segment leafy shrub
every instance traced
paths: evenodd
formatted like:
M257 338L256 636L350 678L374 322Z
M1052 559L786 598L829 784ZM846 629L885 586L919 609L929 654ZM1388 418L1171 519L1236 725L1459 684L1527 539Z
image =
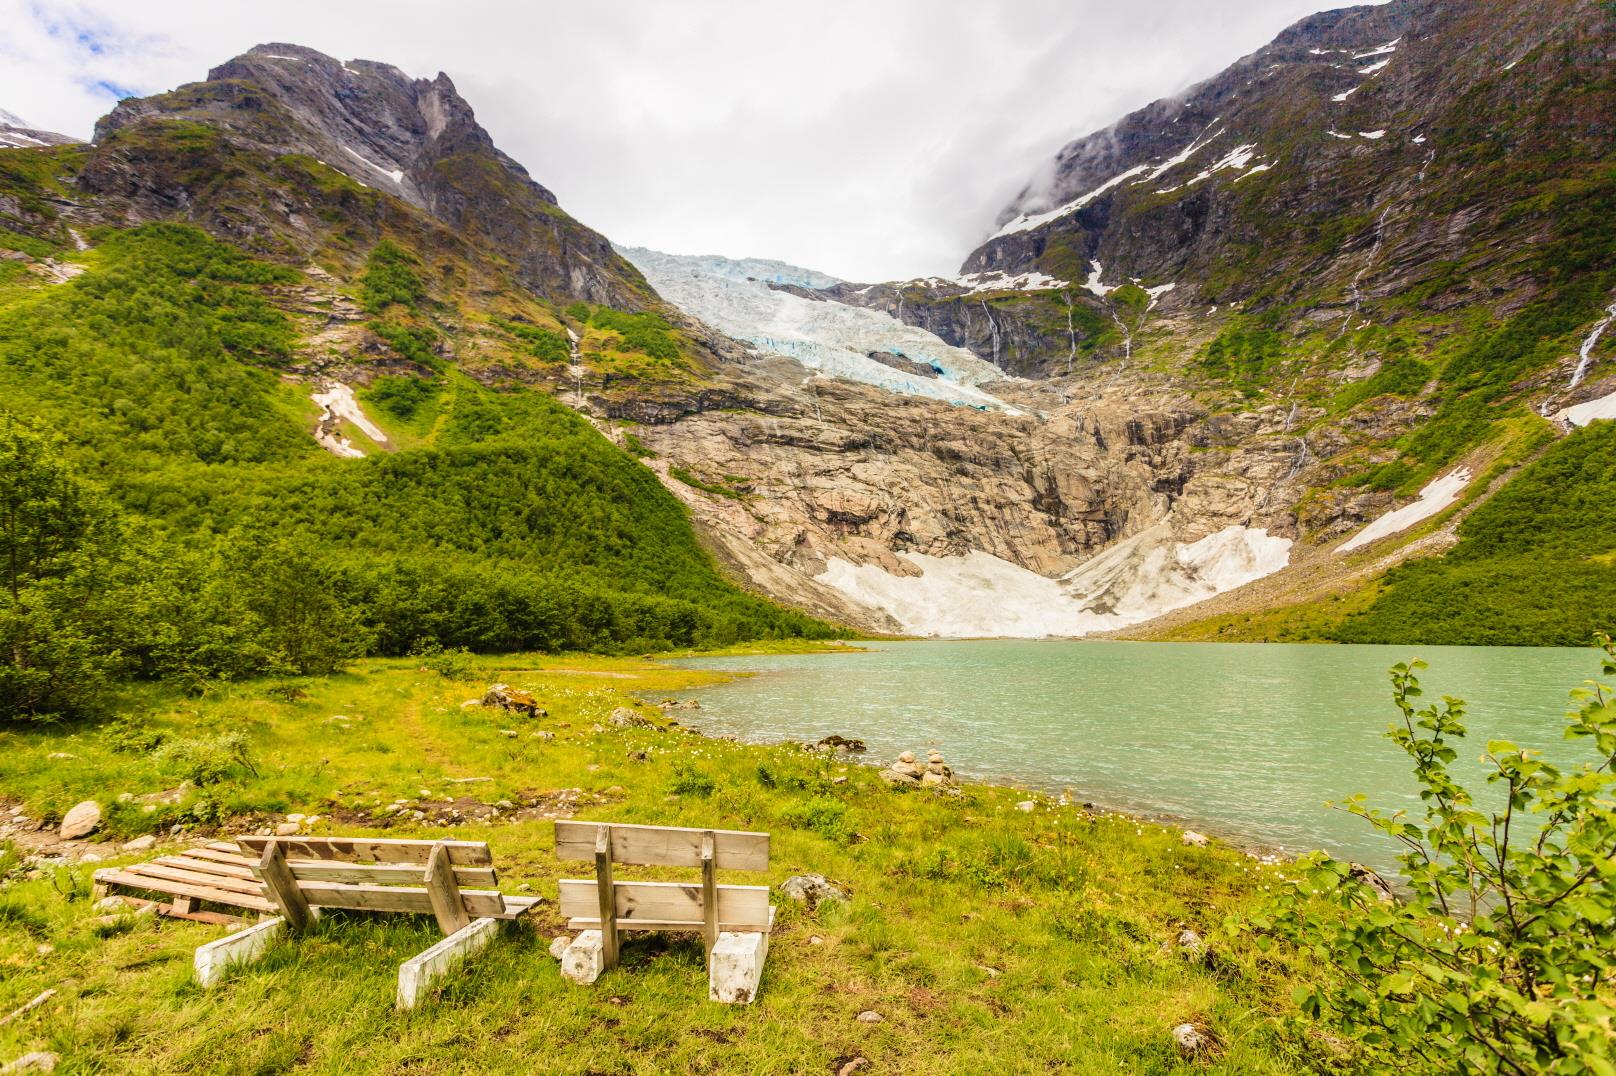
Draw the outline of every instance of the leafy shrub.
M842 844L850 843L856 834L848 817L849 810L847 804L829 797L819 796L805 801L792 803L782 810L780 817L783 823L801 829L812 831L829 840Z
M422 667L436 673L442 678L453 681L465 681L472 677L474 665L471 653L464 647L444 648L434 641L418 644L412 651L412 656L418 658Z
M217 784L228 779L241 769L254 776L258 774L248 737L237 731L227 731L205 737L167 740L152 753L156 759L199 787Z
M111 720L101 726L100 733L102 738L113 751L128 754L145 754L153 751L165 741L166 734L160 730L154 729L132 715L122 715Z
M1566 738L1591 747L1592 760L1564 770L1505 740L1490 741L1483 757L1503 805L1488 811L1477 806L1473 792L1448 772L1465 738L1465 703L1452 697L1418 709L1420 661L1392 668L1393 698L1402 718L1387 734L1409 757L1421 790L1422 816L1381 812L1355 796L1342 806L1397 843L1408 892L1401 900L1386 900L1353 865L1316 853L1298 862L1300 877L1282 888L1262 913L1236 923L1266 947L1279 938L1333 970L1323 983L1296 991L1306 1018L1359 1040L1387 1070L1472 1073L1609 1072L1616 1004L1607 987L1616 964L1612 906L1616 906L1616 809L1611 794L1616 785L1616 697L1607 683L1573 691L1578 709L1567 717ZM1616 646L1602 634L1603 674L1616 677Z
M423 379L410 377L383 377L370 387L366 395L367 399L383 411L403 420L413 419L424 406L431 404L439 389L435 383Z
M501 322L502 327L524 342L533 356L545 362L562 363L569 361L571 354L571 347L568 338L561 333L535 326L514 322Z
M617 333L621 339L626 350L636 351L654 358L670 361L680 358L680 346L671 326L659 315L652 312L630 313L607 307L597 307L589 314L589 323L593 326Z
M675 767L668 788L669 793L675 795L687 795L705 798L712 795L717 787L716 782L712 776L687 762L682 762Z

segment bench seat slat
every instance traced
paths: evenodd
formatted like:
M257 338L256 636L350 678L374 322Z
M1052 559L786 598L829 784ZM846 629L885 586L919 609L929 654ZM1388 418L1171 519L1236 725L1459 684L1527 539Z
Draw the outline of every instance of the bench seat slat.
M275 906L261 895L222 890L214 887L132 873L125 870L96 875L98 883L118 886L151 892L159 892L264 912L275 911Z
M132 865L126 872L139 876L176 881L241 894L253 894L259 892L259 885L255 880L217 875L154 861Z
M319 860L293 860L287 862L298 882L323 882L386 885L424 885L424 868L409 864L388 864L366 865ZM453 869L457 884L463 887L491 887L498 883L495 869L484 867L457 867Z
M619 927L627 928L635 923L649 921L704 924L701 902L702 887L699 883L617 881L612 885ZM717 887L719 930L762 929L754 924L769 922L769 889L765 886L722 885ZM570 918L599 920L598 888L595 880L560 880L560 915Z
M250 868L221 863L213 860L201 859L189 853L180 855L160 857L149 862L159 865L178 868L219 877L252 881L254 876Z
M618 931L688 931L700 933L705 929L705 921L663 920L647 920L618 920ZM772 922L749 923L723 924L720 929L727 932L771 932ZM571 931L597 930L601 927L598 918L576 917L567 920L567 929Z
M486 842L417 840L384 838L341 838L244 836L237 839L240 847L256 859L269 843L278 843L288 859L420 864L424 868L434 846L441 843L446 848L453 866L492 866L492 857Z
M712 830L613 823L611 827L611 860L619 864L698 867L701 863L701 844L703 833L712 832L715 838L715 860L718 869L762 871L768 869L769 834L759 832ZM555 850L561 860L594 861L596 830L602 823L558 819L555 831Z
M396 886L311 882L299 882L298 887L308 904L315 907L350 910L431 914L433 909L427 889ZM472 917L511 918L507 912L504 895L497 891L479 890L461 890L463 908Z

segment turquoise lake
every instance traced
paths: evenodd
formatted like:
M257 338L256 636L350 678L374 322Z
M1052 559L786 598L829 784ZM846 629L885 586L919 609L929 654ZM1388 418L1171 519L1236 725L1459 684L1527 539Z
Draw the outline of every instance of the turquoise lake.
M691 693L702 705L687 721L711 736L729 734L748 741L811 740L833 733L863 739L870 748L862 760L885 764L902 751L938 747L961 777L1055 792L1068 788L1079 801L1173 821L1243 845L1297 852L1317 848L1383 869L1395 869L1394 851L1361 821L1324 805L1360 792L1381 808L1418 808L1407 759L1383 734L1396 717L1386 673L1393 664L1418 657L1427 661L1424 702L1453 694L1469 702L1468 735L1455 768L1479 781L1484 772L1479 757L1489 739L1508 739L1557 761L1581 760L1581 748L1562 739L1569 690L1600 673L1593 649L1221 644L994 640L878 643L861 653L695 658L680 663L756 674Z

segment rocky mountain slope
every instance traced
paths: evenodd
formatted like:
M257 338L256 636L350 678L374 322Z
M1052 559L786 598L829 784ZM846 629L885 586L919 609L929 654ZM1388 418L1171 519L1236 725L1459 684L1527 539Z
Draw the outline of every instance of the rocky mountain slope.
M26 121L0 108L0 148L22 148L73 144L76 140L64 135L35 128Z
M1616 286L1616 178L1609 127L1616 14L1603 3L1397 1L1310 17L1213 79L1064 148L1014 202L955 278L858 285L776 262L616 251L494 146L445 76L419 81L381 63L336 60L292 45L262 45L175 92L123 103L99 125L93 145L0 150L0 247L44 288L97 264L97 246L148 221L183 222L297 275L262 292L296 331L278 378L307 414L307 437L344 465L443 446L450 430L514 430L528 394L547 393L582 415L686 505L707 548L753 589L839 622L886 632L1043 635L1118 629L1227 591L1262 595L1260 613L1306 608L1312 636L1336 631L1317 603L1395 600L1387 570L1465 540L1453 522L1521 474L1543 469L1616 399L1606 326ZM1577 595L1607 593L1600 539L1582 538L1554 564Z
M1573 431L1616 409L1616 387L1605 337L1616 286L1616 144L1603 116L1616 104L1616 11L1592 1L1539 6L1505 0L1460 5L1403 0L1313 15L1214 78L1065 147L1000 216L996 232L967 257L957 277L869 285L837 282L804 295L881 311L1001 368L1008 379L985 387L1010 401L1022 392L1041 423L1093 421L1105 406L1147 410L1152 384L1175 388L1174 418L1147 484L1109 501L1111 526L1097 544L1062 550L1077 561L1161 523L1193 542L1230 523L1294 540L1294 570L1263 586L1264 609L1373 592L1390 566L1453 544L1452 522ZM1072 569L1022 552L1050 548L1026 526L960 543L1053 576ZM1570 569L1582 592L1616 593L1597 559ZM875 537L886 550L914 551L907 539L856 526L840 542ZM910 479L895 496L905 502L942 475ZM1197 494L1212 484L1224 494L1215 514ZM890 590L841 575L854 592Z

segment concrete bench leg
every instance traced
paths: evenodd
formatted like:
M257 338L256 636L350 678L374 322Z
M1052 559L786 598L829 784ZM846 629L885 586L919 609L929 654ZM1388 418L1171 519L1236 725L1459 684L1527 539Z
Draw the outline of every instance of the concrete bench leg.
M487 946L498 932L500 921L493 918L478 918L435 945L400 965L396 1005L398 1009L411 1009L426 997L434 983L445 975L457 964Z
M561 959L561 972L565 978L582 985L592 984L599 978L605 967L604 939L600 930L587 930L580 933L565 950Z
M709 996L711 1001L746 1005L755 999L760 983L769 945L769 934L764 932L721 932L709 956Z
M199 947L194 955L194 973L197 983L204 988L211 988L221 981L230 967L250 963L260 958L272 942L285 931L287 921L277 916Z

